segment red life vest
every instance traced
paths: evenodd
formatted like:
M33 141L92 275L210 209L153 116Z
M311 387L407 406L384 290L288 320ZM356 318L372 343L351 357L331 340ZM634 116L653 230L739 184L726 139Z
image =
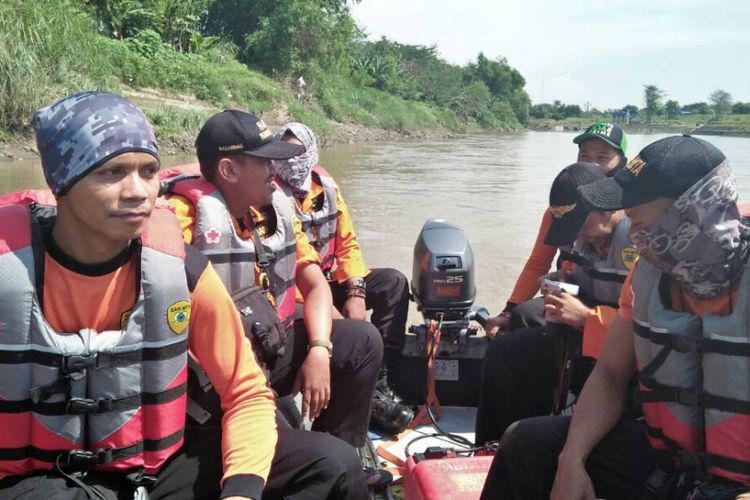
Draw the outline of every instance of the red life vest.
M311 212L306 212L301 209L301 202L294 195L289 185L278 177L276 182L288 197L295 208L295 212L311 244L318 252L321 262L320 267L325 272L330 270L335 262L336 239L338 208L336 204L336 193L337 187L335 181L323 167L317 164L312 169L312 179L323 187L324 196L322 205Z
M237 234L232 216L227 209L225 200L216 186L201 177L186 175L182 168L177 167L160 174L168 193L179 195L187 199L196 209L195 227L191 244L199 249L208 257L220 278L231 294L256 282L256 271L259 255L252 239L243 239ZM274 299L277 313L284 326L288 328L293 323L295 306L296 239L292 222L292 204L280 192L274 192L272 205L277 223L275 232L260 239L264 254L268 256L269 290ZM186 171L191 175L196 169L189 166Z
M0 428L7 430L0 433L0 475L21 475L52 468L55 463L96 470L127 470L141 467L148 474L154 474L182 445L186 410L187 358L187 329L189 320L190 298L184 264L184 248L179 227L172 213L155 209L140 240L140 293L123 330L96 332L88 328L77 332L55 332L44 319L37 296L38 257L43 250L40 239L39 218L54 216L54 206L32 212L26 203L38 200L50 201L43 196L16 195L25 203L0 206L0 317L3 323L0 338Z
M730 314L722 316L707 314L702 317L669 309L663 303L660 291L661 272L645 260L640 260L632 280L634 343L639 374L640 390L636 398L642 405L650 441L654 448L671 450L683 464L750 486L750 337L750 269L746 268L740 283L737 300Z

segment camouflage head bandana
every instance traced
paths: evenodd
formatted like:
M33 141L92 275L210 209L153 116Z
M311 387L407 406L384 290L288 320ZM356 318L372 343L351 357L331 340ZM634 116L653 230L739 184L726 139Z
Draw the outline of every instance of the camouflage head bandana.
M115 156L128 152L146 152L159 159L158 149L152 128L143 112L128 100L113 94L95 91L87 91L74 94L36 112L33 118L33 126L36 133L37 143L47 184L56 196L64 195L74 184L94 168Z
M737 203L738 196L736 182L726 159L696 184L683 193L658 220L632 234L630 238L640 251L640 256L678 281L681 287L696 298L703 300L717 297L728 290L742 276L750 249L750 228L742 220Z
M303 124L295 122L291 122L281 127L277 134L277 138L281 139L287 132L291 132L294 136L298 138L305 148L305 152L297 156L284 160L274 160L273 164L276 174L282 179L290 185L296 195L306 196L310 189L311 185L311 174L313 166L318 163L319 159L317 143L314 133L310 128Z

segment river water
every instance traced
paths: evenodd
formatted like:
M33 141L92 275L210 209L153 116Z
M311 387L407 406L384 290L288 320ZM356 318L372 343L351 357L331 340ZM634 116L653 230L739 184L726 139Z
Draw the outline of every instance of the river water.
M475 304L487 306L494 314L502 308L533 245L552 181L561 168L575 161L577 147L572 143L573 133L528 131L514 134L465 136L458 139L395 143L377 143L331 147L321 152L321 162L336 179L350 208L367 264L371 267L395 267L411 278L413 245L424 222L430 218L443 218L463 228L473 249L476 267L477 296ZM741 201L750 202L750 138L706 137L726 154L738 178ZM0 161L0 194L23 187L43 187L44 179L38 161ZM665 135L629 135L629 150L632 157L644 146ZM186 158L163 158L166 167ZM412 307L411 320L418 318Z

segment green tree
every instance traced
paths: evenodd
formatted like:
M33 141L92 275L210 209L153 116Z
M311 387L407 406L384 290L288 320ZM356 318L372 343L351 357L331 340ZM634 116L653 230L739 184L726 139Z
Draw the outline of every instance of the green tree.
M666 114L668 119L672 120L678 116L680 112L680 106L678 102L674 100L667 100L664 107Z
M719 89L715 91L710 95L709 100L713 103L712 108L716 119L719 120L725 114L730 113L732 101L731 95L727 91Z
M654 85L646 84L648 85L644 85L644 99L646 119L647 123L651 123L652 119L661 109L661 102L665 92Z

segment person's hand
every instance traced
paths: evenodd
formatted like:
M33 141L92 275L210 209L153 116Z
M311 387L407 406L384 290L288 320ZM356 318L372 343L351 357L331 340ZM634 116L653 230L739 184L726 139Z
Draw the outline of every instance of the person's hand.
M308 416L311 420L319 416L322 411L327 408L331 396L330 383L330 361L328 349L317 346L310 349L297 374L292 390L292 394L302 391L302 417Z
M345 302L341 312L342 312L343 316L349 319L360 320L366 320L366 310L365 299L361 297L349 297Z
M553 486L550 496L550 500L595 500L596 498L592 482L582 462L567 460L561 455L558 460L558 467Z
M736 497L736 500L750 500L750 491L741 494Z
M508 311L501 313L498 315L487 320L484 326L485 333L488 338L494 338L500 331L505 329L509 326L511 318L511 313Z
M550 293L544 296L544 303L545 319L552 322L565 324L577 329L582 330L587 316L589 312L589 308L578 299L570 294L564 292L560 293Z

